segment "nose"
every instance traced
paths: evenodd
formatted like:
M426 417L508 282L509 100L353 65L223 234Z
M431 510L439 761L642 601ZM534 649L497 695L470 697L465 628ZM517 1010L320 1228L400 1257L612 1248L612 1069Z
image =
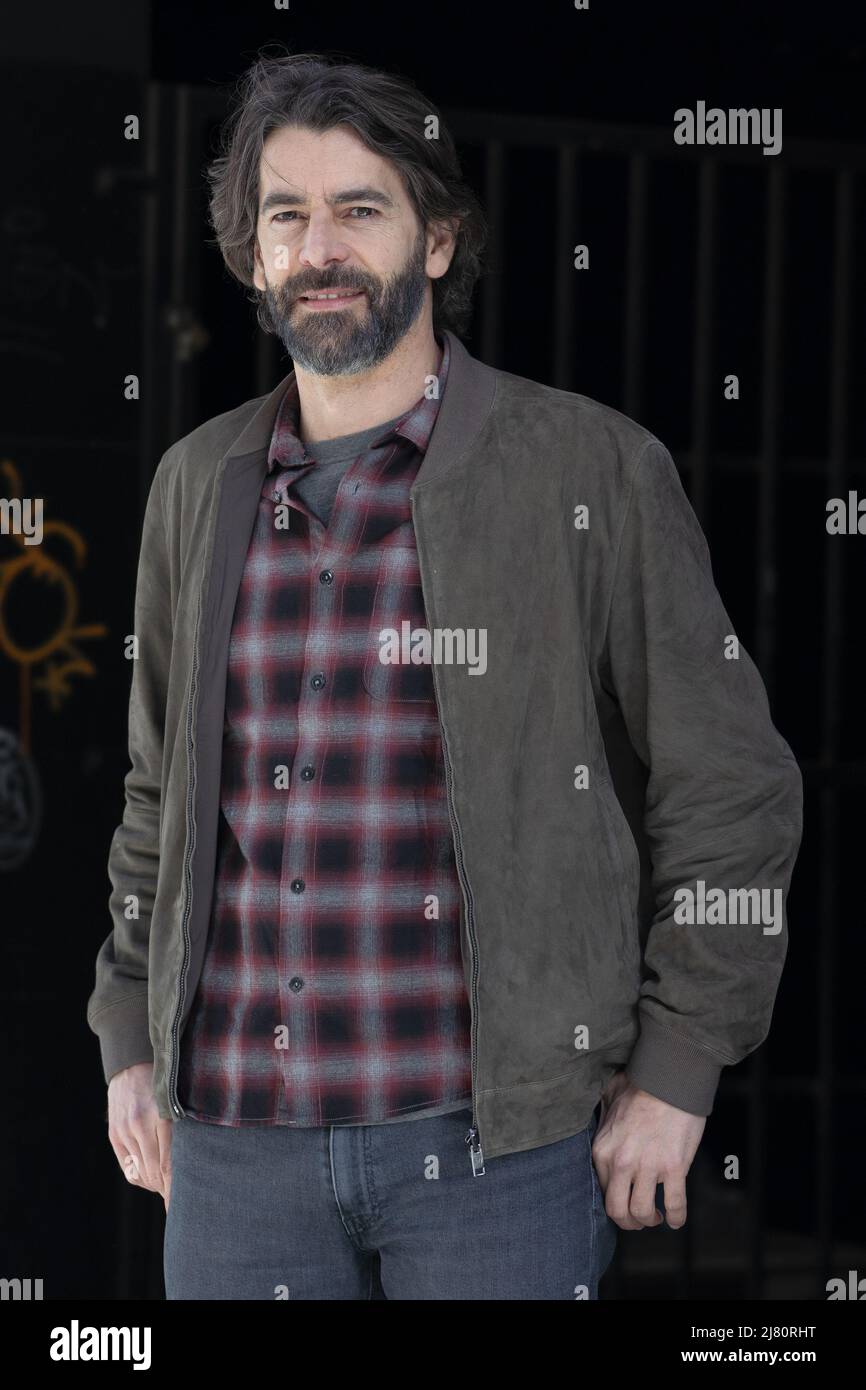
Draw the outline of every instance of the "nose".
M328 211L321 214L314 213L310 216L299 254L300 264L310 268L321 269L342 264L348 258L349 250L341 238L341 230Z

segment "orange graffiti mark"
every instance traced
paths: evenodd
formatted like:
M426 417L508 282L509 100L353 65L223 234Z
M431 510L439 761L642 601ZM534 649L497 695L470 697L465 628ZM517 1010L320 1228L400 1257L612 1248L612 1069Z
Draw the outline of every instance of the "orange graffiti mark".
M31 708L32 687L45 690L52 710L56 712L71 689L68 678L73 674L93 677L96 667L75 645L75 641L107 635L105 624L79 624L79 597L72 575L58 560L39 547L27 546L23 537L13 533L11 538L24 552L7 561L0 561L0 651L20 667L20 698L21 744L26 752L30 752ZM26 648L14 640L5 617L12 606L13 588L26 576L59 589L62 606L61 617L55 630L38 644ZM49 521L42 526L43 540L48 535L57 536L69 546L75 568L81 569L86 561L87 547L82 536L70 525L61 521ZM18 469L10 459L0 461L0 471L10 482L9 497L21 497L21 481ZM32 676L34 667L46 662L45 673L37 679Z

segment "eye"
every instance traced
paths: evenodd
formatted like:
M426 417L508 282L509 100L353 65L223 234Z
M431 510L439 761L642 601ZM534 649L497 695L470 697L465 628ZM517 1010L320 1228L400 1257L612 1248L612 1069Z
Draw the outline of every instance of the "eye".
M370 206L360 205L355 205L349 211L349 215L352 220L370 220L375 217L380 215L379 210ZM292 210L286 210L274 214L271 220L274 223L279 223L286 219L295 219L298 215L296 211ZM351 216L356 213L365 215L355 218Z

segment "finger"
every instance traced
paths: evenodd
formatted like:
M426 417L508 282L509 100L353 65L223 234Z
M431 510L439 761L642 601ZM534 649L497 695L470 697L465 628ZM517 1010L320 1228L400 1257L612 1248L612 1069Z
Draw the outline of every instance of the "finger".
M134 1185L143 1185L141 1155L135 1142L130 1135L126 1140L111 1138L110 1141L119 1165L127 1181Z
M168 1209L168 1202L171 1180L171 1148L173 1123L160 1118L157 1122L156 1129L156 1136L159 1154L159 1162L162 1179L162 1191L166 1212Z
M145 1167L145 1184L151 1190L163 1194L164 1188L161 1170L159 1145L157 1139L155 1124L152 1118L148 1117L143 1122L138 1131L139 1144Z
M122 1164L124 1175L131 1184L145 1187L147 1185L142 1174L140 1162L133 1154L127 1153Z
M629 1206L630 1215L644 1228L658 1226L662 1221L662 1217L655 1205L655 1195L658 1179L655 1168L652 1167L643 1171L639 1171L632 1190Z
M603 1194L606 1194L610 1176L610 1165L608 1160L604 1158L601 1152L597 1154L594 1146L591 1150L591 1159L596 1171L601 1189Z
M673 1229L678 1229L684 1225L687 1217L686 1182L684 1174L669 1176L664 1181L664 1192L665 1222Z
M629 1169L617 1169L614 1165L606 1193L605 1208L609 1217L624 1230L636 1230L641 1228L640 1223L635 1220L630 1211L630 1195L633 1172Z
M120 1151L116 1150L122 1173L127 1181L137 1187L146 1187L145 1174L143 1167L142 1158L135 1141L131 1141L132 1146Z

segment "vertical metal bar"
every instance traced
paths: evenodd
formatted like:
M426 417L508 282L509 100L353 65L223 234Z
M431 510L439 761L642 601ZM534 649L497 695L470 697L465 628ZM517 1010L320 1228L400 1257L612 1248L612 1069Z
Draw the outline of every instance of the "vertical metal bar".
M173 149L174 157L172 206L171 247L170 304L175 313L187 309L187 267L190 232L190 214L187 182L190 165L190 88L185 84L179 84L175 89L174 134ZM174 441L186 432L184 415L186 375L178 348L179 334L177 328L171 338L169 409L170 437Z
M762 390L759 462L758 531L758 553L757 557L758 595L756 649L764 680L769 690L774 676L776 592L777 576L775 539L778 479L780 374L779 370L783 309L783 223L786 189L784 168L774 163L769 175L766 256L767 273L763 317L761 382Z
M708 471L711 417L710 403L714 396L711 386L715 357L712 333L713 316L713 288L715 267L718 165L715 159L705 159L700 162L698 177L698 208L693 367L693 464L690 482L690 501L702 526L706 526L708 510Z
M776 567L776 510L778 481L780 370L780 349L782 328L783 246L786 179L785 169L774 163L769 175L765 256L766 277L763 313L761 381L762 394L757 541L758 586L755 659L770 694L774 683ZM759 1299L763 1292L765 1183L766 1179L769 1087L766 1049L760 1047L752 1060L749 1100L749 1173L750 1265L748 1277L748 1297Z
M158 460L156 418L158 408L156 335L158 331L157 319L159 246L159 169L163 91L156 82L146 82L143 93L143 166L140 187L142 230L140 249L140 360L138 369L141 394L139 404L139 452L138 483L139 533L152 480ZM113 1278L115 1297L126 1302L136 1294L132 1286L132 1273L136 1266L137 1236L142 1205L138 1194L124 1179L116 1184L117 1198L116 1225L117 1238Z
M269 392L277 383L277 364L276 339L274 335L266 333L258 329L256 341L255 374L257 394L263 395Z
M500 139L487 142L485 162L485 189L490 229L489 252L489 274L482 282L483 289L481 307L480 358L492 366L500 364L502 327L501 304L502 292L503 202L505 150Z
M643 322L645 303L645 281L648 189L648 156L642 152L629 155L628 172L629 191L628 198L628 231L626 261L624 397L624 412L633 418L640 418L643 407L642 368Z
M141 253L141 347L140 384L142 393L139 405L140 430L139 441L139 517L143 518L146 501L156 464L155 425L156 393L154 389L156 356L155 347L157 288L159 193L157 175L159 156L161 104L161 91L157 83L149 82L145 85L144 102L144 164L141 199L143 226Z
M710 377L713 358L711 336L717 176L717 161L706 157L699 163L697 189L698 205L695 280L695 301L692 350L693 374L693 422L692 467L689 483L690 501L702 526L706 526L707 516ZM677 1285L678 1298L687 1299L694 1284L695 1248L695 1215L691 1216L680 1234Z
M573 385L575 303L579 294L580 272L574 268L574 252L576 225L574 220L577 150L572 143L561 144L558 152L556 226L554 246L554 347L553 382L558 389L571 389Z
M818 1288L823 1290L831 1273L833 1241L833 1139L834 1095L833 998L840 915L837 868L839 855L841 782L838 775L840 754L843 632L843 542L836 540L828 545L823 625L824 641L821 734L821 762L832 775L821 781L821 881L819 899L823 913L818 971L818 1084L816 1097ZM853 187L851 170L839 170L835 178L833 319L830 359L830 417L829 422L828 497L846 496L845 479L848 446L847 412L852 284Z

